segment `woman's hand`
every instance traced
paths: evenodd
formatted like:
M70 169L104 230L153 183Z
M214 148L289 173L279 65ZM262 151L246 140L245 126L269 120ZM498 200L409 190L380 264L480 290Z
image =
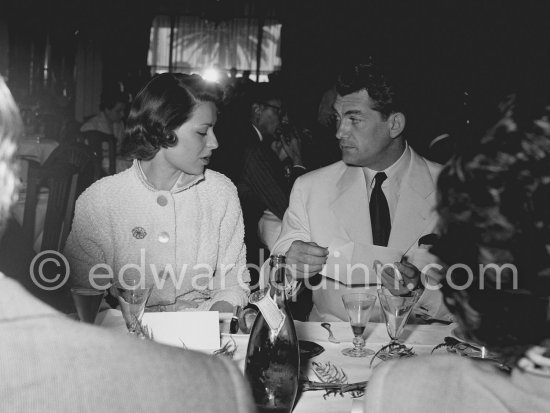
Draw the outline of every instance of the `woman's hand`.
M154 305L146 308L146 312L172 312L185 311L197 308L198 304L192 301L184 300L177 300L174 304L164 305Z
M233 311L233 304L232 306L229 302L223 301L217 301L211 306L210 311L217 311L221 313L232 313Z
M194 309L198 307L197 303L193 301L183 300L177 300L175 304L173 304L173 310L170 311L185 311L190 309Z

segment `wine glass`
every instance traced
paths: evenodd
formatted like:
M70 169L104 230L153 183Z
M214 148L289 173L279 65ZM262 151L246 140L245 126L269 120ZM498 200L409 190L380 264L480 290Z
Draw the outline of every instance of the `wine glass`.
M130 281L116 287L117 292L117 296L126 325L130 334L136 334L136 328L141 321L147 301L152 291L152 287L148 287L141 284L139 279Z
M412 349L399 342L399 338L410 315L421 294L419 290L413 291L407 296L401 296L393 295L390 290L382 286L378 291L378 294L387 329L388 334L391 340L390 343L381 348L376 355L383 360L387 360L392 358L409 356L413 355Z
M353 293L349 294L344 294L342 297L343 302L349 318L350 324L354 334L353 342L354 346L353 348L347 348L342 350L342 354L352 357L365 357L374 354L373 350L365 348L365 342L363 335L369 320L376 301L376 295L365 293Z
M72 287L70 290L80 321L93 324L97 315L101 303L104 296L104 291L102 291L90 288L76 287Z

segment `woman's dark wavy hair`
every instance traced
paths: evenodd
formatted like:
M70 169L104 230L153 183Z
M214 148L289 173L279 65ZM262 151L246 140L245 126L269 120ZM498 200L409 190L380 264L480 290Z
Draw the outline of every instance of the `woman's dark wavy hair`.
M177 137L174 131L190 118L197 104L201 102L211 102L218 104L221 99L222 92L218 85L207 82L197 75L193 75L170 73L164 73L153 78L138 94L132 104L127 123L123 152L132 159L149 160L153 158L160 149L174 146L177 142Z
M548 298L550 294L550 124L548 111L532 111L530 116L525 110L526 106L516 98L511 98L503 108L506 115L475 144L455 156L442 171L438 180L438 199L437 210L440 216L440 240L431 250L448 266L459 264L463 267L448 273L443 285L443 293L450 310L455 314L470 337L511 356L518 356L528 347L550 338L550 326L548 318ZM494 269L480 271L480 264L485 265L493 263L503 269L500 273ZM469 268L474 280L465 290L455 286L465 286L469 276L465 268ZM505 264L513 265L518 271L514 274L512 267L504 268Z
M372 103L372 109L380 112L384 120L393 113L400 112L405 113L405 108L404 91L398 81L398 76L394 73L390 73L389 69L379 65L370 62L368 63L362 63L351 66L342 71L337 80L336 85L337 93L342 96L362 91L363 90L367 91Z

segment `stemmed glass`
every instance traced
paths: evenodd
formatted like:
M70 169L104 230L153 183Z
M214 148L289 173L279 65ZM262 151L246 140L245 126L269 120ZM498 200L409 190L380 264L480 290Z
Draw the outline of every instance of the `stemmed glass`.
M93 324L97 315L101 303L104 296L104 291L102 291L90 288L76 287L72 287L70 290L80 321Z
M399 339L410 315L421 294L420 291L413 291L407 296L397 296L392 294L390 290L382 286L378 291L378 294L388 333L391 339L390 343L382 347L375 355L383 360L399 357L405 357L413 355L412 349L399 342Z
M130 334L136 334L136 328L141 321L147 301L153 288L142 285L139 279L127 281L121 285L117 286L117 296L126 325Z
M369 321L371 313L376 301L376 295L365 293L352 293L350 294L344 294L342 297L343 302L349 318L350 324L354 334L353 342L354 346L353 348L347 348L342 350L342 354L352 357L365 357L374 354L373 350L365 348L365 342L363 335Z

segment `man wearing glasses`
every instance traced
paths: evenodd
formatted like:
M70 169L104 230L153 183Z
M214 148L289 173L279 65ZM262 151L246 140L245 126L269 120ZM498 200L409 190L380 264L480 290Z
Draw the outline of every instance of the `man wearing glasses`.
M266 254L261 255L261 248L267 246L277 238L284 213L288 206L290 193L294 180L306 171L302 163L301 149L299 137L295 135L282 133L284 115L282 98L270 84L257 84L251 100L250 115L250 123L241 138L244 144L243 153L239 156L243 161L236 181L243 212L245 231L245 241L247 248L247 262L258 265L266 259ZM260 222L260 233L258 236L258 226Z

